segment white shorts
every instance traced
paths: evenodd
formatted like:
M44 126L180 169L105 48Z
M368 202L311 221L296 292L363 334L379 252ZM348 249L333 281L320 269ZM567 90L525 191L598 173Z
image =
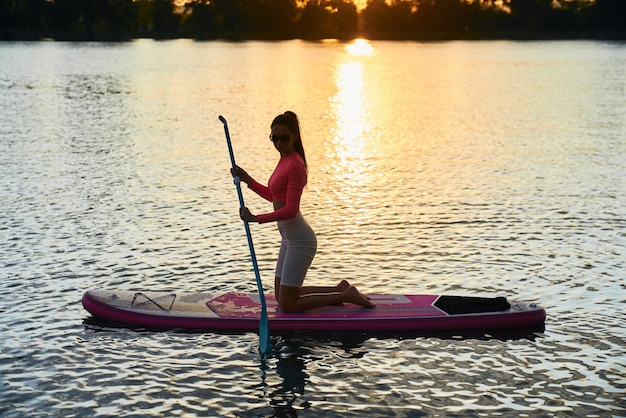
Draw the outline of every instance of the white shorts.
M296 287L301 288L303 284L304 279L316 253L317 247L317 241L315 233L300 213L298 213L295 218L276 222L281 235L282 240L277 262L275 276L281 278L280 284L283 286Z

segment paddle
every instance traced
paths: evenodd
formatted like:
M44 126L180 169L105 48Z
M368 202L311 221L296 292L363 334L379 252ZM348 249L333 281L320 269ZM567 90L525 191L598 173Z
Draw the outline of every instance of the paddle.
M259 332L259 341L261 353L267 355L271 354L272 350L269 332L269 328L266 304L261 280L253 244L250 228L248 222L244 220L244 224L256 280L262 308L260 317ZM235 160L227 123L224 117L220 115L219 119L223 124L232 166L233 169L236 168ZM241 208L245 207L243 196L241 189L239 176L233 178L236 187Z

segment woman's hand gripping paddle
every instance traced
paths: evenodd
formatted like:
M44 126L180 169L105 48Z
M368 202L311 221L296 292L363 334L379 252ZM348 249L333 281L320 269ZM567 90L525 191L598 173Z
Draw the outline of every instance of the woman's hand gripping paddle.
M261 353L267 355L271 354L272 350L269 332L269 328L266 304L261 280L253 244L250 228L248 222L244 220L244 224L256 280L262 308L260 317L259 332L259 341ZM228 128L227 122L224 117L220 115L219 119L223 124L231 161L232 168L235 169L236 165ZM245 207L239 177L234 177L234 183L236 187L241 208Z

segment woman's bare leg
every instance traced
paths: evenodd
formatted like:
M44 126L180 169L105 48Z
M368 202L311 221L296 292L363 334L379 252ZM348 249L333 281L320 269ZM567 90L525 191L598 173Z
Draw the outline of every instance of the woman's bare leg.
M275 293L275 298L277 302L281 299L279 299L280 287L281 277L277 277L276 275L275 280L275 287L274 285Z
M335 286L303 286L300 292L300 296L311 294L333 293L344 292L350 288L349 282L345 280L341 280L341 282Z
M281 286L279 293L279 304L284 313L294 313L316 308L344 303L351 303L370 308L376 306L364 296L353 286L342 292L313 294L309 294L301 295L301 289L297 287Z

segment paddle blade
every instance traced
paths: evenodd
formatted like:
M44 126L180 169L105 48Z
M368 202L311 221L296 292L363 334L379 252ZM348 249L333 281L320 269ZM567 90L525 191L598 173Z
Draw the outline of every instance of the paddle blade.
M259 332L259 344L260 352L265 355L272 355L272 349L267 318L265 313L265 318L262 317L260 321Z

